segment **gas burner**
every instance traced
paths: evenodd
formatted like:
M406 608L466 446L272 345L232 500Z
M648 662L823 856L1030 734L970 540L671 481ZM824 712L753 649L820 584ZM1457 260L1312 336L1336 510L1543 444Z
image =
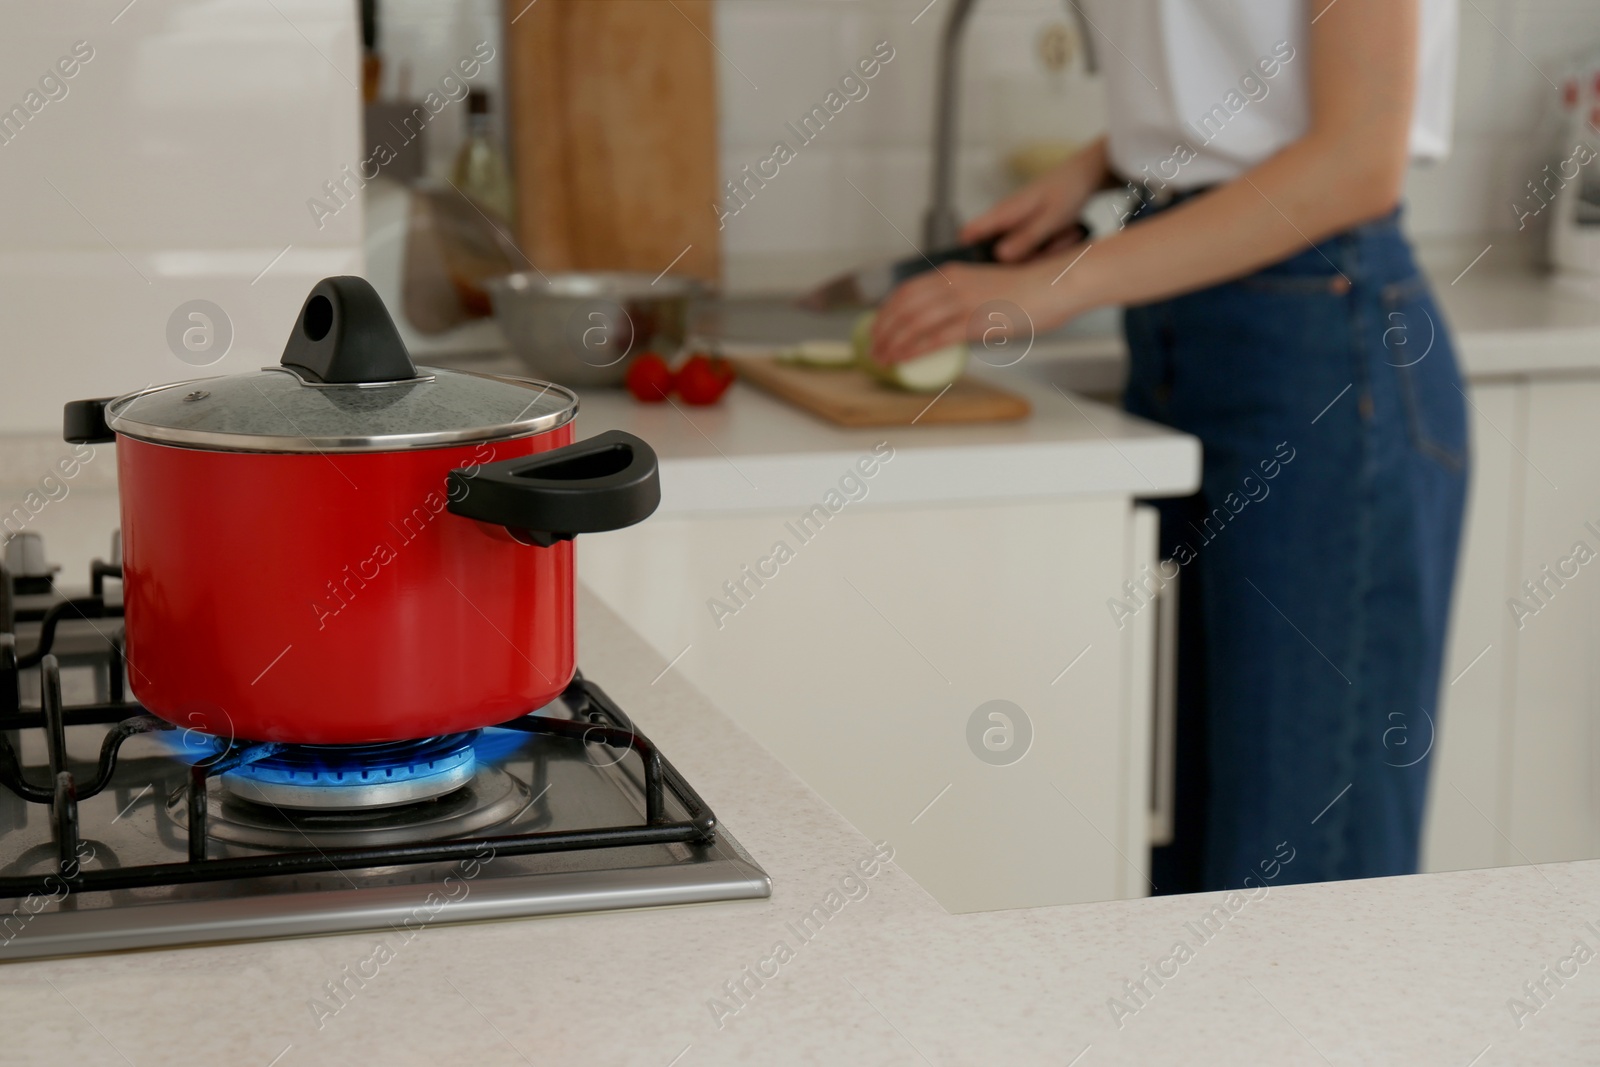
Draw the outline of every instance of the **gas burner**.
M93 563L87 595L75 589L20 596L0 549L0 911L11 910L0 936L0 960L334 932L415 928L419 922L501 918L767 897L771 884L675 767L600 688L577 673L558 699L479 732L382 745L299 746L206 736L155 716L125 696L119 559Z
M463 788L472 778L475 770L474 731L417 740L361 745L289 745L274 754L221 774L222 788L229 796L272 808L329 811L381 809L433 800Z
M237 799L237 793L225 774L220 789L212 784L208 790L217 803L208 821L208 833L213 839L255 848L293 851L307 849L330 850L358 846L383 846L462 838L518 818L534 800L527 786L502 769L484 764L463 783L441 796L381 807L326 807L322 810L286 809L271 804ZM180 827L187 828L187 788L177 792L168 802L168 812ZM328 792L361 791L370 787L359 785L309 787Z

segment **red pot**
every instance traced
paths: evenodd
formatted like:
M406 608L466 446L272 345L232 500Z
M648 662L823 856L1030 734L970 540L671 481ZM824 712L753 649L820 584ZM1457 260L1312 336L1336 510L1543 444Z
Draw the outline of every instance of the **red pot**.
M648 516L659 500L656 458L645 442L617 431L572 444L577 398L559 385L414 367L374 291L359 278L333 278L312 290L279 367L249 374L162 386L110 400L68 405L67 439L118 441L129 685L144 708L175 723L221 737L323 744L368 743L424 737L501 723L555 699L574 674L572 535L627 526Z

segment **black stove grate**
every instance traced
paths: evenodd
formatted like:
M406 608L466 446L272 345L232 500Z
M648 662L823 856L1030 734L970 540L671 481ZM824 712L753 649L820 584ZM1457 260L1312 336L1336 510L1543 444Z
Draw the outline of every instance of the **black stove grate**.
M368 867L446 863L473 857L490 848L502 856L679 843L709 845L717 835L715 815L680 773L600 688L578 674L560 698L572 718L529 713L499 725L504 728L600 744L637 756L643 768L644 823L562 831L532 831L389 846L356 847L215 858L207 857L208 780L282 750L280 743L236 741L191 767L187 793L188 861L85 871L78 862L78 805L109 786L123 742L138 734L179 729L124 698L121 637L110 638L110 699L105 703L65 706L61 697L59 661L50 652L60 620L78 617L89 619L120 617L121 607L107 604L99 588L93 596L63 599L43 609L15 609L8 596L10 584L0 566L0 783L25 801L50 806L58 871L49 874L0 877L0 898L96 892L281 875L316 874ZM81 784L66 762L66 726L109 725L93 776ZM8 732L43 729L49 756L49 782L31 781L25 774ZM36 665L40 675L40 707L22 706L21 671ZM37 646L19 655L13 630L15 620L41 622ZM104 576L120 577L120 569L101 564L93 575L98 588ZM671 819L666 809L669 794L687 817Z

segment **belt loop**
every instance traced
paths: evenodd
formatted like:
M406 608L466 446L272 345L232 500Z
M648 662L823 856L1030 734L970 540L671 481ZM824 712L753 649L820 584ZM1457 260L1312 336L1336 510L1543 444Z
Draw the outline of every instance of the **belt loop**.
M1363 274L1363 235L1358 228L1341 235L1338 252L1341 263L1337 266L1352 284L1358 283Z

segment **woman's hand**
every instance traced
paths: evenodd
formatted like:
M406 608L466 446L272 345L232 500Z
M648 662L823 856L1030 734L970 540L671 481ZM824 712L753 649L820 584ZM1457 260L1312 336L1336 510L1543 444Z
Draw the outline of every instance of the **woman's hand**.
M1020 308L1029 322L1015 325L1037 331L1054 328L1087 308L1074 297L1075 286L1053 284L1063 277L1063 268L1087 249L1077 243L1083 231L1069 232L1090 195L1103 186L1109 174L1105 141L1102 137L966 225L960 235L964 244L1004 233L994 252L1001 265L949 264L913 278L897 288L881 307L873 329L873 359L885 364L905 361L963 340L983 341L996 324L976 317L980 306L1001 299Z
M1054 256L1018 265L985 265L950 263L912 278L898 287L882 305L873 326L872 358L884 364L901 362L962 341L985 342L986 333L1001 323L979 315L980 308L990 301L1001 301L1021 309L1026 321L1005 324L1016 330L1046 331L1060 325L1087 308L1079 287L1064 269L1089 250L1081 245ZM1026 339L1007 335L1007 342L1026 346Z
M1047 253L1059 250L1051 239L1069 228L1077 219L1089 197L1104 185L1109 173L1104 138L1100 138L965 225L960 234L962 243L976 242L992 236L1004 234L995 251L996 258L1003 263L1022 261L1042 250Z

